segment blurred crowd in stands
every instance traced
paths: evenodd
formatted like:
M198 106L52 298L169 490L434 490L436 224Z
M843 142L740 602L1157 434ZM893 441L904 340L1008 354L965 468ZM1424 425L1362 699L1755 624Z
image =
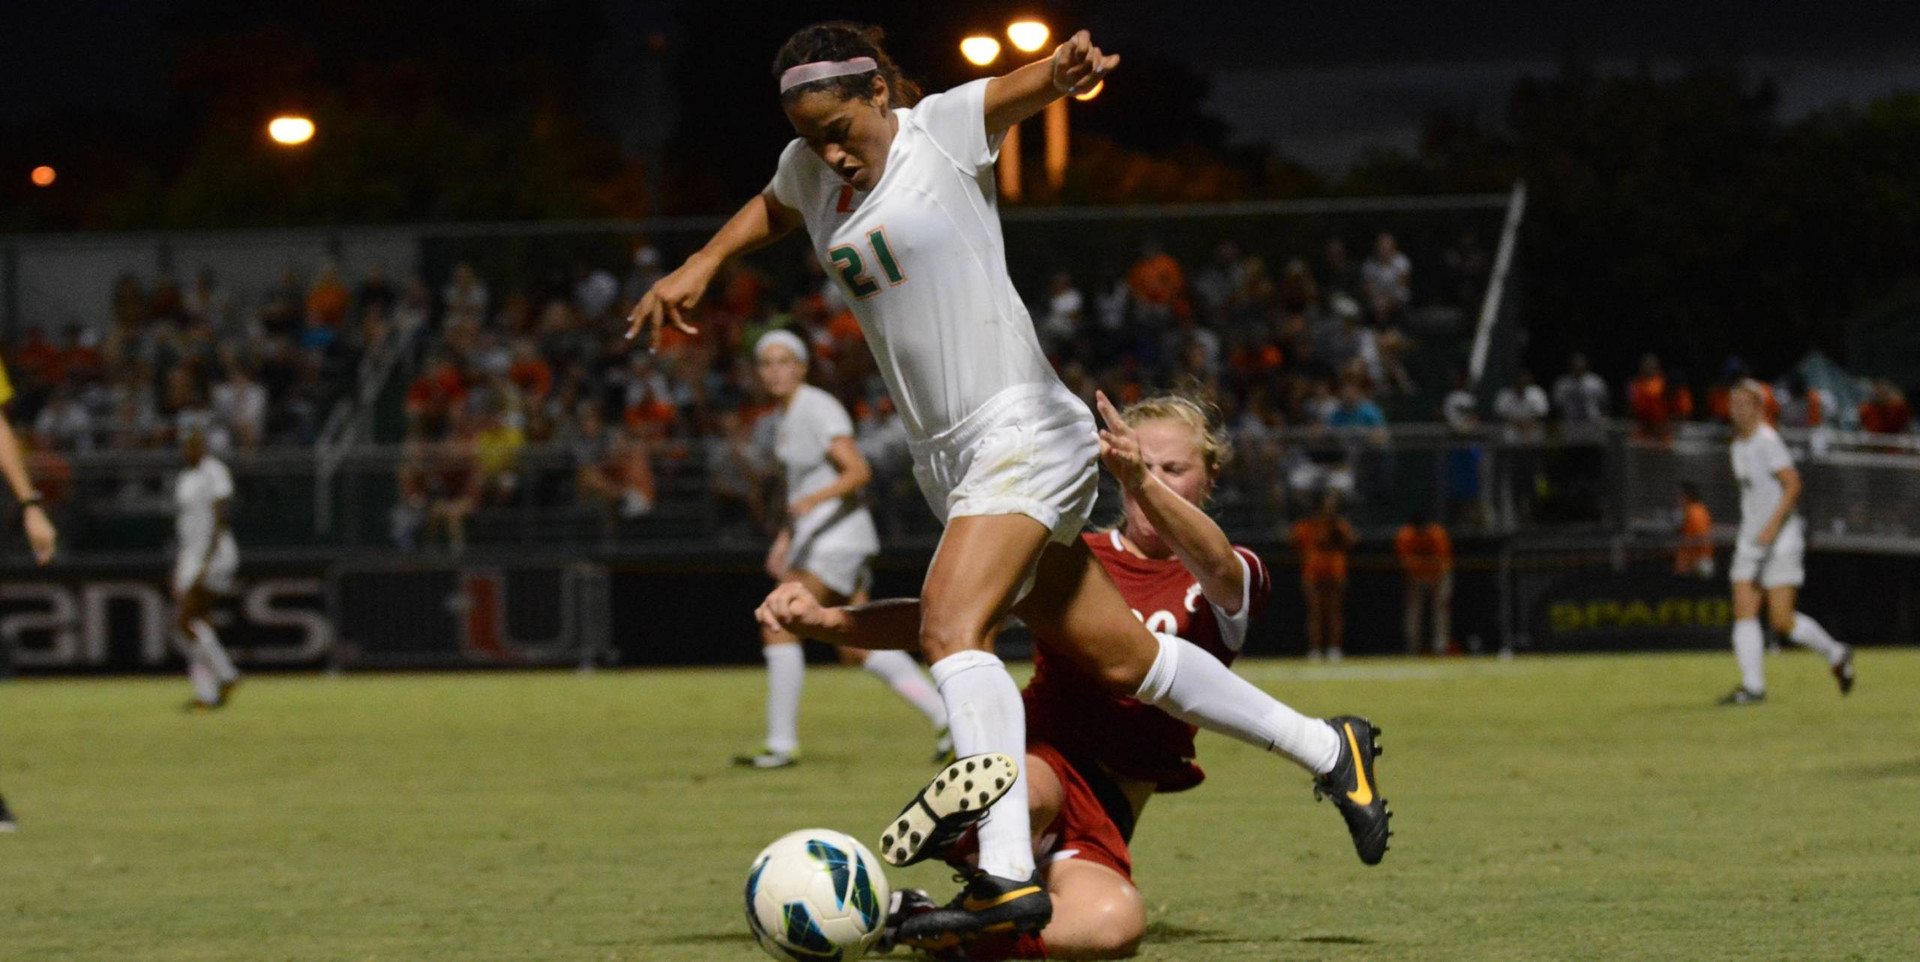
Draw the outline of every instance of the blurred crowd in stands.
M391 534L401 546L438 538L458 547L466 519L487 505L590 506L608 527L655 513L668 492L694 492L719 503L722 537L756 538L781 520L768 405L754 380L749 348L765 330L789 328L811 346L811 382L839 396L856 418L859 445L876 470L874 499L890 525L915 502L904 427L887 398L842 292L808 255L784 283L749 262L727 265L697 312L698 338L669 331L656 354L623 339L625 311L674 264L644 243L620 270L583 262L528 282L500 283L459 262L437 288L418 277L398 282L376 268L350 282L331 264L304 278L291 269L261 295L242 299L205 270L188 286L123 277L112 293L110 324L28 331L6 351L19 393L12 413L42 451L73 453L171 446L191 428L206 431L216 452L313 443L333 403L354 388L364 360L391 350L400 363L394 403L404 408L403 463ZM1272 263L1225 241L1199 261L1183 263L1149 238L1131 261L1090 277L1060 271L1027 297L1038 335L1068 387L1089 400L1098 388L1123 403L1166 388L1197 392L1215 400L1239 450L1221 497L1280 518L1299 515L1328 491L1363 500L1389 487L1388 415L1429 422L1433 408L1453 431L1523 441L1597 442L1605 420L1630 417L1641 440L1663 442L1692 422L1724 417L1726 386L1747 373L1733 362L1703 397L1651 355L1618 392L1576 356L1548 388L1523 371L1485 404L1457 371L1450 386L1433 382L1462 354L1490 274L1491 253L1466 232L1417 269L1391 233L1380 232L1357 255L1335 237L1313 255ZM1858 414L1863 429L1893 433L1912 431L1912 412L1896 386L1879 382ZM1788 378L1771 404L1782 425L1819 425L1833 418L1821 396ZM1482 502L1483 454L1464 443L1444 464L1449 501Z

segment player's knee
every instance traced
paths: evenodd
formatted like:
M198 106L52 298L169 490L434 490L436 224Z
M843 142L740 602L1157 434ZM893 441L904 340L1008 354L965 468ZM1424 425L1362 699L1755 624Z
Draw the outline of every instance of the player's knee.
M987 635L986 626L963 614L950 614L924 611L919 634L919 648L930 663L960 651L984 648Z
M1145 929L1145 910L1143 900L1137 889L1130 885L1123 885L1109 897L1101 901L1094 911L1085 957L1096 959L1121 959L1133 957L1138 951Z

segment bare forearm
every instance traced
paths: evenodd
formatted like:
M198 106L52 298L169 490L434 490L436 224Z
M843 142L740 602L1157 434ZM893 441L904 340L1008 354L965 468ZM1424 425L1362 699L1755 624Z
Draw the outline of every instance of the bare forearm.
M707 243L690 260L697 258L708 261L714 268L734 257L767 246L791 231L796 223L790 212L780 207L767 194L757 194L738 210Z
M1140 507L1163 541L1200 584L1204 595L1213 603L1228 608L1238 607L1244 593L1244 572L1232 544L1218 524L1202 510L1173 491L1157 478L1149 475L1145 485L1129 495Z
M865 650L917 650L920 622L920 606L917 599L886 599L866 604L825 609L823 623L795 632L811 640Z
M992 78L988 83L986 110L986 128L989 135L996 135L1043 110L1047 105L1065 95L1053 85L1053 59L1049 57L1029 64L1002 76Z
M17 500L24 502L34 496L34 489L23 458L18 440L9 423L4 417L0 417L0 471Z

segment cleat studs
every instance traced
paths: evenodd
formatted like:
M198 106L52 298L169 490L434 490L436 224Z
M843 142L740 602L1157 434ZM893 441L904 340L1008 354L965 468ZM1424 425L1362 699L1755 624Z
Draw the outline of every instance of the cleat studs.
M887 849L893 847L894 836L890 834L882 836L882 848Z
M987 804L990 796L985 792L981 792L979 795L979 801L983 806Z
M934 788L936 793L944 791L947 782L943 779L939 780L936 780Z
M965 763L965 769L967 773L972 773L975 769L975 762L970 760Z
M908 830L909 826L909 821L902 819L898 822L897 831L904 832Z
M996 790L1004 788L1005 782L1004 778L995 778L995 786Z
M967 811L970 806L969 800L963 797L959 801L958 807L960 811Z
M914 845L918 846L923 841L923 837L921 833L916 831L911 834L909 841Z
M968 780L964 782L963 791L970 792L974 789L974 784L972 780Z

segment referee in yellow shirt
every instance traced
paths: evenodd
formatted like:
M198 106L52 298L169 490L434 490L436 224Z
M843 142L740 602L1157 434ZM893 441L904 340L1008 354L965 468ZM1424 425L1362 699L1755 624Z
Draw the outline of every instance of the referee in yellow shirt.
M21 520L36 562L43 565L52 559L56 548L57 532L43 505L39 492L34 489L27 471L19 442L7 418L0 413L0 471L21 506ZM0 412L13 399L14 391L4 366L0 363ZM17 829L15 820L0 797L0 832L11 832Z

